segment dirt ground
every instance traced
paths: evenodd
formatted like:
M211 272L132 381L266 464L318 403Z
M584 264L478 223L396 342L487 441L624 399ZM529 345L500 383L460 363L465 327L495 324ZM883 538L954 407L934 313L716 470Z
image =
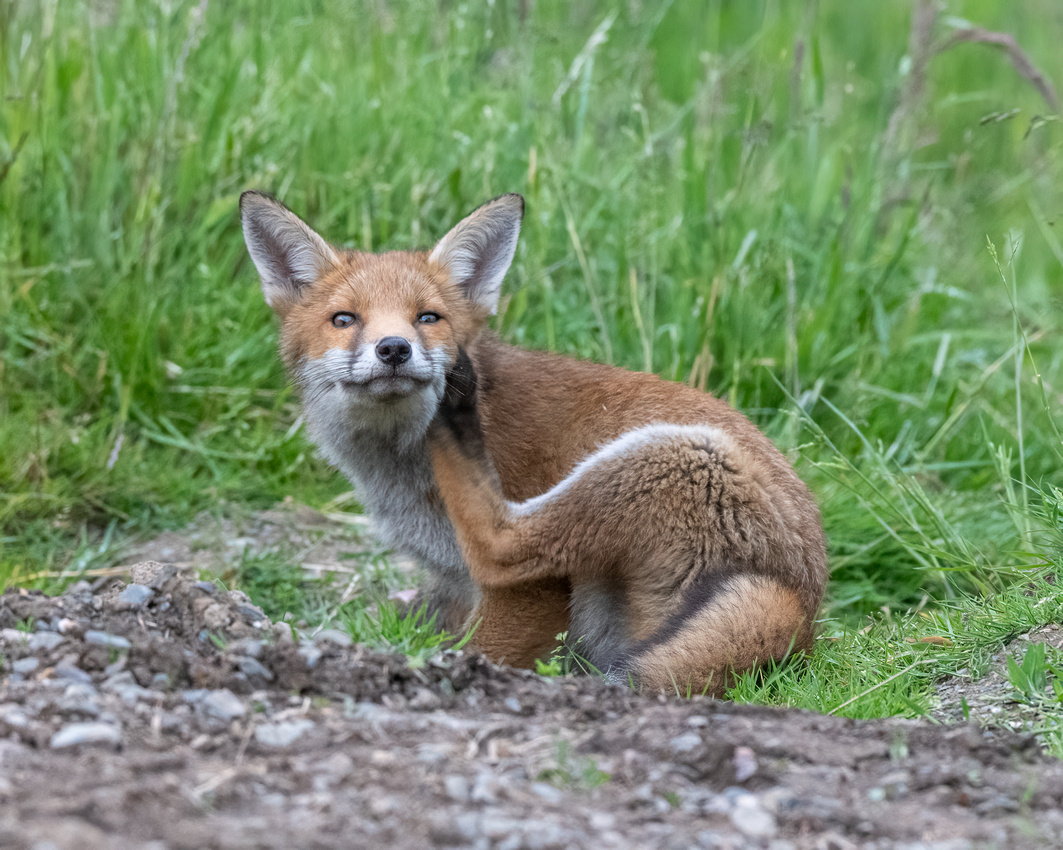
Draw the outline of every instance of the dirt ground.
M123 574L75 584L60 598L14 588L0 597L0 848L425 848L824 848L1039 848L1063 846L1063 763L1042 755L1032 739L1006 731L905 720L857 721L715 701L642 696L588 677L553 679L495 666L469 653L450 653L414 670L400 657L367 651L333 630L297 640L285 624L272 624L248 597L196 579L189 551L173 551L175 564L141 563Z

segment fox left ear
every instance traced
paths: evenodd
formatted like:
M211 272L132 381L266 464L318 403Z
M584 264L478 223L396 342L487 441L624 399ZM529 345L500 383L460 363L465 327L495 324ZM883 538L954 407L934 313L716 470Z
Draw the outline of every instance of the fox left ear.
M520 194L507 194L487 202L460 222L442 238L429 255L429 259L444 267L470 300L492 315L496 312L503 278L513 259L524 210L524 200Z

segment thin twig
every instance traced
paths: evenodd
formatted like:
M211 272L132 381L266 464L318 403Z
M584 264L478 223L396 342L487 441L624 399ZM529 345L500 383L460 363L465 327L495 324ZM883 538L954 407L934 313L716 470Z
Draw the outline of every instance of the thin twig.
M1011 34L993 31L976 26L958 28L934 48L934 54L939 54L961 43L981 43L1003 50L1018 73L1035 87L1050 109L1057 114L1060 110L1060 102L1054 87L1051 82L1033 63Z

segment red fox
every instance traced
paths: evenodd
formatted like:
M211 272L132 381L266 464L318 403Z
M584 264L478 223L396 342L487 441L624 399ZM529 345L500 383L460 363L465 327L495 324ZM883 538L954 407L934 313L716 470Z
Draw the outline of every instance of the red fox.
M428 251L375 254L335 249L281 203L259 192L245 192L241 199L244 236L267 301L280 318L281 356L300 391L310 436L325 457L351 480L385 542L418 558L428 574L427 596L448 631L477 624L472 641L487 657L516 666L533 666L566 630L577 654L612 679L643 689L721 694L737 673L809 648L828 572L818 507L786 459L743 415L706 393L650 375L510 346L484 327L498 305L502 282L514 256L525 204L520 194L503 195L476 209Z

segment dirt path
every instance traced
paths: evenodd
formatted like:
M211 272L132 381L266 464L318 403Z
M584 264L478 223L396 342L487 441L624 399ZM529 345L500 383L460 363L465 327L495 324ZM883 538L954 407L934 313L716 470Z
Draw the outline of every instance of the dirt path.
M898 720L863 722L710 701L643 697L589 678L550 679L492 666L478 657L456 653L414 670L401 659L348 646L342 634L323 632L312 642L294 643L286 626L273 626L244 595L220 590L172 566L135 566L131 586L104 579L94 588L83 582L57 598L11 589L0 600L0 642L5 661L0 694L0 848L216 848L453 847L544 848L593 847L934 848L1063 846L1063 763L1041 756L1029 740L1005 733Z

